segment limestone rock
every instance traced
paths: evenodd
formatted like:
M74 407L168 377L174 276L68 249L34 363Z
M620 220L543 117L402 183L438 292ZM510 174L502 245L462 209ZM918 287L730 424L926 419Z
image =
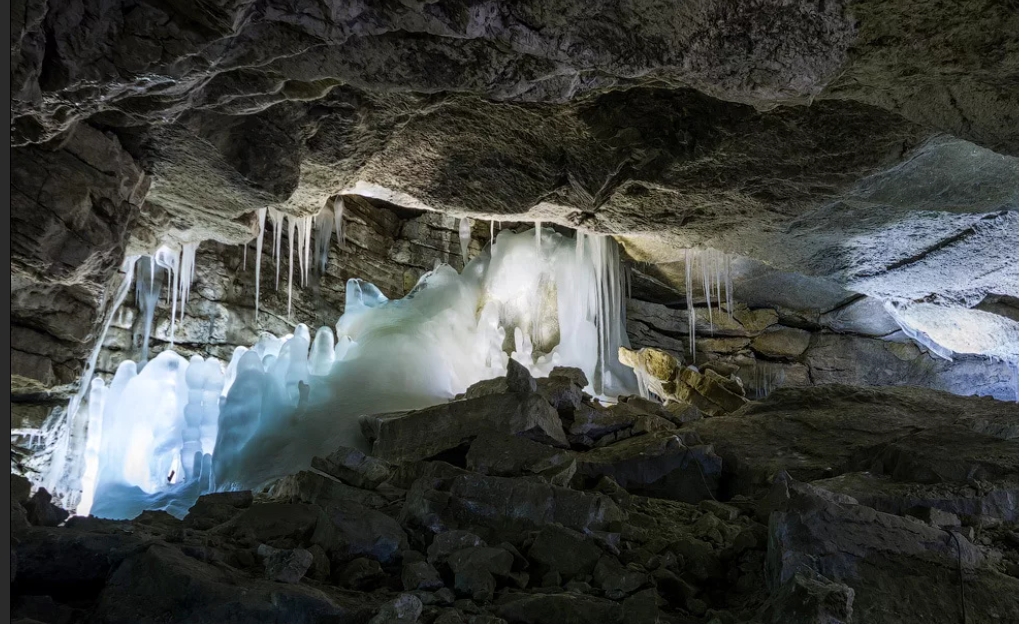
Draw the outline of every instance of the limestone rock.
M620 624L623 618L623 608L617 603L601 598L572 593L562 594L511 594L503 595L496 603L494 609L499 616L510 622L518 622L522 624L587 624L591 622L610 624Z
M419 561L405 564L402 571L401 578L404 589L408 591L417 590L433 591L442 588L444 585L442 579L437 570L425 561Z
M453 552L473 547L486 546L486 542L476 535L467 531L459 530L455 530L436 534L428 548L428 562L434 565L443 564Z
M185 526L200 530L206 530L223 523L237 515L243 510L251 506L253 501L252 493L248 491L239 491L237 492L222 492L202 495L190 509L184 519Z
M632 438L604 447L577 454L577 473L592 479L604 476L610 477L629 492L688 502L696 502L716 495L722 468L722 461L714 452L711 446L686 446L673 431L661 431Z
M314 558L311 552L302 548L290 549L277 549L263 544L259 546L258 553L265 565L265 576L268 580L291 584L298 583L312 565Z
M345 447L341 447L325 458L313 458L312 467L339 480L358 488L367 489L375 489L391 475L387 464L356 449Z
M552 485L566 486L576 471L576 462L568 451L547 446L519 436L490 433L484 433L472 442L466 457L467 469L483 474L508 477L512 476L535 475L547 478Z
M58 526L70 516L69 512L52 503L52 495L44 488L40 488L23 504L29 523L36 526L53 527Z
M529 558L545 573L554 572L562 579L569 580L575 577L590 575L602 555L602 551L593 540L578 532L559 525L554 524L543 527L537 535L528 553Z
M412 624L417 622L422 612L423 606L420 599L410 594L402 594L395 599L384 604L376 616L369 620L369 624Z
M297 502L318 505L328 512L346 502L353 502L371 508L380 508L388 502L386 498L375 492L348 485L330 476L311 471L302 471L295 474L279 478L270 485L266 494L268 498L285 502Z
M753 339L751 346L757 352L767 356L778 357L796 357L805 352L810 342L810 332L802 329L783 327L771 328Z
M811 624L852 622L854 590L844 584L834 582L822 576L807 571L796 574L779 588L762 610L757 618L764 624Z
M454 402L407 413L363 417L362 428L373 443L372 454L382 460L399 463L429 458L447 450L459 447L486 431L520 435L545 444L566 447L567 441L558 414L539 394L529 394L522 398L514 394L500 394Z
M334 579L340 585L349 588L363 591L368 590L385 579L385 574L378 561L364 557L359 557L350 561L339 570Z

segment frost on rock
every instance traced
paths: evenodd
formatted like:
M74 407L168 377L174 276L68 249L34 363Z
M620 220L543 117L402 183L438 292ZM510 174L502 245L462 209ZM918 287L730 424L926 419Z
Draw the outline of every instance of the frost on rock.
M634 373L617 361L618 347L628 345L625 333L626 276L620 269L618 247L610 237L580 234L571 239L548 229L517 234L506 230L460 273L445 264L424 275L412 291L402 299L391 300L371 284L353 278L347 284L345 311L334 328L321 327L313 335L303 323L284 338L265 334L250 349L238 348L225 369L217 360L185 359L168 350L141 367L130 361L122 363L109 387L96 388L90 419L85 476L95 497L90 512L102 517L131 518L145 509L163 509L182 516L201 492L257 487L273 478L308 467L313 456L327 455L340 445L365 447L358 423L359 415L426 407L447 401L480 380L504 375L511 356L536 375L547 375L555 365L581 367L594 394L606 396L637 392ZM303 271L307 271L313 221L290 220L291 254L304 255ZM172 293L183 301L189 291L184 279L193 261L181 254ZM283 217L267 212L279 236Z

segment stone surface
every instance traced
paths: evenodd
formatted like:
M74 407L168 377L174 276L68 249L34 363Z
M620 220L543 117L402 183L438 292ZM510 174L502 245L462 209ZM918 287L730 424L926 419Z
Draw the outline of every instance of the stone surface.
M265 576L268 580L291 584L298 583L312 565L314 558L311 552L302 548L290 549L277 549L262 544L258 550L259 556L263 558L265 566Z
M552 485L567 486L577 469L576 461L568 451L547 446L520 436L491 433L484 433L471 442L466 458L466 467L474 472L496 476L512 476L535 475L547 478Z
M710 446L687 446L674 432L664 431L635 437L604 447L593 449L577 456L577 473L591 479L608 476L629 492L687 502L695 502L715 496L722 470L722 460L715 454Z
M406 413L388 414L362 417L361 425L366 437L372 442L372 455L387 461L404 462L425 459L466 444L481 433L490 431L518 435L546 444L565 447L567 443L558 414L539 394L532 394L521 398L514 394L497 394L439 405L429 409Z

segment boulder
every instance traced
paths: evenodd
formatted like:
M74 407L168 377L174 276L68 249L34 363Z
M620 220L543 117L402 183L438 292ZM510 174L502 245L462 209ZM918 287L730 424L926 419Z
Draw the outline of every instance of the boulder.
M270 502L254 504L232 519L214 528L212 532L255 543L266 543L274 547L289 548L319 544L329 552L336 546L337 540L336 529L328 516L318 506L295 503L280 503Z
M333 567L339 571L334 574L334 581L342 587L363 591L369 590L385 580L385 573L378 561L364 557L360 557L346 563L342 568Z
M853 622L853 612L854 590L844 584L835 582L811 571L799 572L782 584L757 615L756 621L766 624L838 624Z
M630 566L624 566L612 555L603 555L599 560L594 569L593 574L594 583L601 588L607 598L614 600L619 600L643 587L648 580L648 574Z
M484 432L496 432L521 436L546 444L565 448L568 444L557 411L539 394L497 394L439 405L418 411L368 416L362 416L362 429L372 444L372 455L391 463L402 463L426 459L466 444Z
M390 477L390 466L385 462L365 454L359 450L348 447L341 447L325 458L314 457L312 461L312 468L331 476L357 488L368 489L375 489Z
M404 589L408 591L418 590L433 591L442 588L444 584L438 571L432 566L423 560L404 564L401 575L401 579Z
M811 334L808 330L780 326L770 328L757 336L751 341L751 349L765 356L794 358L804 353L810 344Z
M368 624L412 624L418 621L423 609L422 601L414 595L405 593L390 601L385 603L374 617L369 620Z
M771 513L767 561L767 580L776 592L799 573L808 570L847 585L854 590L853 611L867 614L867 621L886 623L910 620L951 624L961 620L963 605L959 598L961 575L969 621L1007 621L1019 619L1019 604L1010 597L1019 595L1019 579L1003 575L989 567L988 556L961 534L937 529L913 520L880 512L835 496L813 486L792 481L787 485L788 499L783 508Z
M495 433L484 433L472 442L466 457L467 469L483 474L506 477L534 475L546 478L554 485L566 486L576 471L576 462L569 451L547 446L522 437Z
M467 548L488 545L480 537L467 531L456 530L436 534L427 550L427 561L433 565L443 565L450 555L454 552Z
M98 594L109 576L125 559L147 548L153 541L138 535L120 532L107 534L97 534L70 528L32 528L18 534L18 542L11 552L17 555L17 568L16 585L12 591L28 594L46 594L59 597L64 594L83 596Z
M380 508L387 504L388 500L377 492L352 486L329 475L313 471L301 471L295 474L282 477L271 483L266 492L267 498L284 502L295 502L318 505L328 512L345 502L353 502L371 508Z
M550 376L537 380L537 390L554 409L561 413L567 413L578 408L584 397L582 387L577 385L571 378L563 376Z
M335 534L332 552L334 556L344 560L363 556L378 560L384 564L394 563L399 557L399 552L408 548L407 535L396 520L380 512L349 501L341 501L330 508L327 516L333 525Z
M265 578L271 581L294 584L298 583L312 565L314 558L311 552L302 548L290 549L278 549L262 544L258 549L258 554L263 560L265 567Z
M44 488L40 488L23 504L28 522L34 526L55 527L59 525L69 517L69 512L52 503L52 495Z
M543 527L538 533L528 552L529 559L534 562L543 574L553 570L564 580L591 574L603 553L602 549L589 537L577 531L554 524Z
M233 492L221 492L202 495L190 509L184 519L184 523L186 527L198 530L205 530L210 529L229 520L253 504L253 497L251 491L237 491Z
M510 593L499 598L492 609L500 617L514 624L590 624L596 622L600 624L620 624L623 620L623 608L620 604L603 598L573 593L526 594Z
M687 446L671 431L661 431L632 438L604 447L577 454L577 473L591 480L607 475L629 492L692 503L716 496L723 463L710 445Z
M330 595L303 585L282 584L248 577L225 566L214 566L202 563L167 546L155 545L126 559L109 578L92 614L92 621L114 624L142 624L172 621L186 621L211 624L233 621L275 621L321 623L367 619L376 608L376 600L369 596L354 598L337 594Z

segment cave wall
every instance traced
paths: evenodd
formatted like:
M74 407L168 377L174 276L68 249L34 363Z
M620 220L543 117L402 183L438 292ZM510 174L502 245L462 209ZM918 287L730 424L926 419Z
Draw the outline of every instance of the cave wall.
M236 347L254 345L262 331L280 336L292 333L296 323L305 323L314 332L319 326L333 326L344 310L347 279L358 278L376 285L388 298L400 298L407 294L423 273L432 269L436 263L448 263L460 270L463 266L458 235L458 218L438 213L410 210L354 196L345 197L343 246L332 236L327 269L322 277L310 272L308 285L301 286L299 272L295 267L292 312L288 319L288 299L289 251L284 233L278 290L273 259L273 232L268 221L262 256L259 317L256 323L254 310L255 292L255 242L249 244L246 253L241 246L211 242L203 243L196 252L196 272L183 321L178 321L175 332L175 350L182 354L218 358L227 363ZM121 360L139 358L144 322L132 293L114 320L97 364L98 373L112 376ZM169 347L169 307L164 295L155 313L150 350L154 355ZM470 257L479 254L489 238L489 223L475 222L473 227Z

